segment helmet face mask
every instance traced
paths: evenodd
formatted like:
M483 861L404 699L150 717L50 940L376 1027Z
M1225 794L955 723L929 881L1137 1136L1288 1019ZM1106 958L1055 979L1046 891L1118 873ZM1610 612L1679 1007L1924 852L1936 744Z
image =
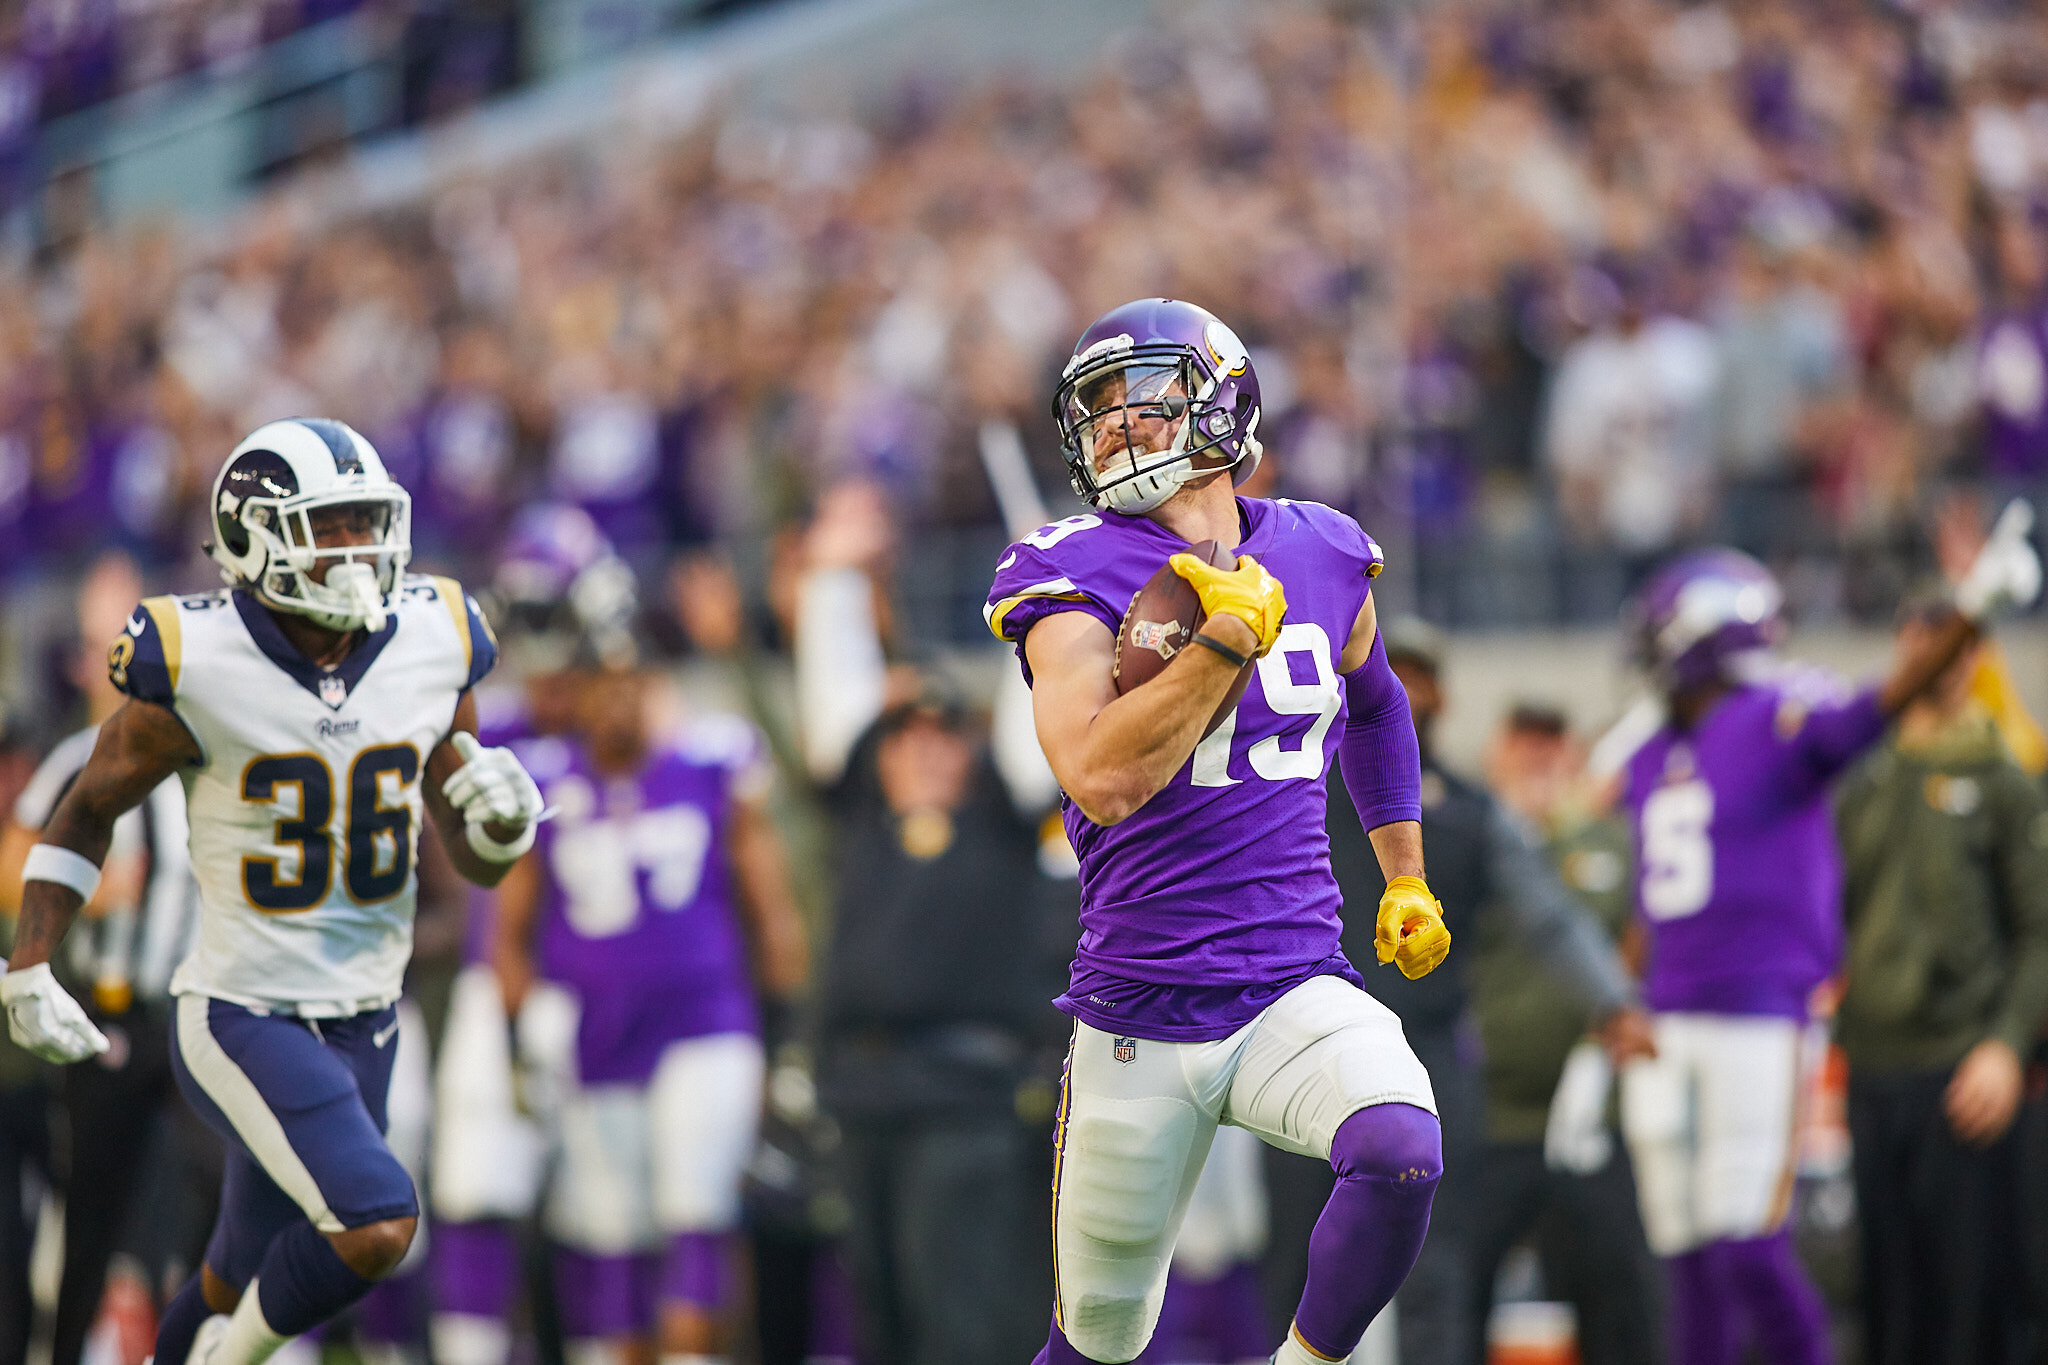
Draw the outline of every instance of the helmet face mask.
M370 443L341 423L314 419L291 419L262 426L235 449L217 477L212 495L217 536L208 548L229 585L248 589L268 607L303 616L328 630L381 629L410 556L410 497L388 474Z
M1127 304L1103 316L1082 335L1054 398L1054 410L1073 487L1080 497L1099 508L1137 515L1160 505L1184 484L1227 469L1239 483L1256 467L1263 448L1255 436L1260 414L1257 383L1245 347L1223 323L1195 305L1155 298Z

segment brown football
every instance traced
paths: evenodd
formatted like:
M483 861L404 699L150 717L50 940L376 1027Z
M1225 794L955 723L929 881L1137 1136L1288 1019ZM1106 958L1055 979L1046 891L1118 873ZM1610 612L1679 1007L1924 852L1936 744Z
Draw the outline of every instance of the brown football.
M1186 647L1202 648L1191 643L1207 617L1193 586L1165 563L1136 593L1123 617L1116 643L1113 677L1119 696L1151 680ZM1212 732L1238 703L1250 681L1252 666L1248 664L1238 672L1237 678L1205 728L1204 735ZM1191 546L1189 552L1220 568L1235 568L1237 556L1212 539Z

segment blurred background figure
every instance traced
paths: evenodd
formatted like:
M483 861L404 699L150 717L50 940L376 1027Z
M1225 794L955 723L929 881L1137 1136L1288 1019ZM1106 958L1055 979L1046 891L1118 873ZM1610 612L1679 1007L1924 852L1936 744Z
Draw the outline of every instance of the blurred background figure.
M1037 1345L1051 1288L1047 1243L1050 1173L1041 1156L1053 1114L1044 1050L1065 1031L1050 1004L1078 928L1071 894L1065 899L1064 942L1040 920L1060 900L1043 886L1039 823L1052 789L1045 773L999 766L984 723L939 679L886 671L876 608L892 533L877 489L851 484L828 493L806 538L806 572L798 592L796 651L807 757L828 791L838 830L832 925L819 979L818 1072L821 1100L840 1128L839 1170L851 1216L847 1247L860 1307L862 1359L889 1365L1028 1358Z
M196 937L199 895L186 850L185 794L180 783L168 779L117 824L99 892L85 910L86 923L71 938L59 968L113 1046L90 1064L54 1070L58 1144L52 1155L63 1198L63 1259L51 1348L53 1365L78 1365L104 1302L116 1312L109 1325L123 1361L147 1354L159 1307L195 1268L209 1235L221 1161L220 1147L176 1094L170 1059L170 976ZM81 583L69 678L85 700L86 727L58 742L20 793L0 842L0 910L11 920L18 910L23 862L45 822L91 752L100 725L123 700L108 675L126 665L124 622L144 591L132 559L114 551L93 563Z
M1971 694L1978 657L1966 650L1901 717L1891 737L1845 780L1835 805L1845 864L1846 984L1834 1023L1849 1062L1849 1121L1861 1226L1865 1359L1876 1365L1925 1361L2016 1361L2026 1358L2026 1266L2020 1242L2018 1153L2012 1130L2025 1091L2025 1066L2048 1015L2048 801L2002 743L1993 716ZM1947 602L1935 596L1907 605L1900 623L1901 652L1910 653L1941 623Z
M755 1148L766 1069L762 1017L785 1019L808 970L807 949L764 798L771 773L758 735L735 717L693 716L674 735L657 732L651 677L630 632L599 632L586 640L577 660L576 737L534 776L559 813L498 893L493 958L508 1016L517 1020L537 979L560 987L568 1033L542 1042L556 1054L530 1059L533 1070L553 1072L559 1154L546 1209L566 1351L581 1365L624 1365L652 1351L671 1365L717 1365L731 1358L739 1301L735 1279L742 1176Z
M449 994L438 1059L430 1205L434 1218L432 1351L440 1365L504 1365L513 1344L512 1325L522 1279L520 1225L538 1209L550 1134L545 1124L549 1075L542 1066L522 1078L527 1052L546 1063L550 1029L569 1006L557 992L523 990L518 1003L535 1003L530 1019L503 984L494 964L496 892L467 888L462 965ZM544 502L521 512L490 585L491 613L504 646L507 682L486 688L479 700L479 736L483 744L510 746L531 771L560 771L577 728L577 686L569 664L579 638L630 641L636 602L632 580L595 524L580 509Z
M1613 1121L1612 1072L1602 1048L1586 1037L1591 1020L1584 1004L1534 961L1526 947L1497 922L1487 922L1476 937L1472 989L1485 1059L1485 1145L1478 1161L1472 1283L1475 1330L1485 1332L1504 1255L1518 1243L1534 1243L1546 1298L1568 1301L1575 1313L1579 1357L1588 1365L1655 1364L1663 1359L1662 1275L1643 1234L1631 1170ZM1541 849L1567 889L1596 916L1609 939L1621 944L1633 921L1631 846L1627 825L1606 815L1585 773L1585 755L1562 711L1542 703L1519 702L1504 717L1487 756L1488 787Z

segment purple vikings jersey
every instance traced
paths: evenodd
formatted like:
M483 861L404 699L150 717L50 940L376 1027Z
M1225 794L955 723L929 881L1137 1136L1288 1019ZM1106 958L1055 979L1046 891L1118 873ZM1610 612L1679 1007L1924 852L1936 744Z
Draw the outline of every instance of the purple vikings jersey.
M1252 555L1282 582L1287 598L1286 624L1234 711L1197 749L1170 782L1135 813L1114 827L1097 826L1063 795L1062 818L1080 864L1082 936L1062 1010L1106 1031L1177 1041L1226 1037L1288 987L1313 975L1335 973L1358 979L1339 949L1341 896L1329 866L1324 777L1345 721L1346 693L1336 665L1383 559L1380 549L1349 517L1316 503L1238 498L1244 536L1237 553ZM1000 560L984 613L992 630L1019 650L1031 625L1060 611L1083 610L1115 633L1135 592L1187 542L1147 518L1092 512L1050 524L1010 547Z
M578 1071L583 1082L645 1081L668 1045L683 1038L758 1029L746 947L735 907L726 852L734 798L758 793L768 774L758 737L742 721L722 719L697 721L677 740L656 745L636 775L608 779L595 771L581 746L565 746L566 761L557 772L534 774L557 817L541 826L536 846L545 872L537 956L542 975L572 989L579 997Z
M1623 793L1634 823L1638 871L1637 908L1649 939L1648 1004L1657 1010L1806 1017L1810 993L1836 968L1841 946L1839 911L1842 873L1831 820L1828 784L1884 732L1874 688L1849 695L1808 676L1740 687L1713 706L1688 735L1666 724L1630 758Z

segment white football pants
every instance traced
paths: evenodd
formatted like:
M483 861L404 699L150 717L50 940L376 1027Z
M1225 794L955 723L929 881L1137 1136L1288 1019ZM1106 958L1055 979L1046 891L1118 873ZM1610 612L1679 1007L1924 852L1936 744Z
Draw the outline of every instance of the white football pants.
M568 1093L561 1106L560 1161L549 1195L545 1221L551 1237L572 1248L590 1255L624 1255L653 1249L674 1233L725 1231L739 1221L742 1175L756 1148L766 1064L760 1040L750 1034L729 1033L682 1040L666 1048L648 1084L582 1084Z
M1651 1249L1661 1256L1679 1255L1711 1241L1750 1239L1776 1231L1788 1212L1796 1164L1795 1146L1802 1094L1819 1056L1813 1031L1802 1021L1768 1016L1662 1013L1655 1017L1656 1058L1631 1063L1621 1075L1621 1119L1634 1168L1642 1214Z
M1324 975L1295 987L1226 1039L1180 1044L1119 1036L1076 1022L1057 1131L1054 1193L1056 1318L1071 1344L1101 1362L1131 1361L1143 1350L1155 1328L1177 1236L1219 1123L1241 1127L1283 1150L1328 1160L1335 1131L1353 1112L1380 1103L1406 1103L1436 1112L1429 1076L1406 1043L1398 1018L1371 996L1338 977Z

